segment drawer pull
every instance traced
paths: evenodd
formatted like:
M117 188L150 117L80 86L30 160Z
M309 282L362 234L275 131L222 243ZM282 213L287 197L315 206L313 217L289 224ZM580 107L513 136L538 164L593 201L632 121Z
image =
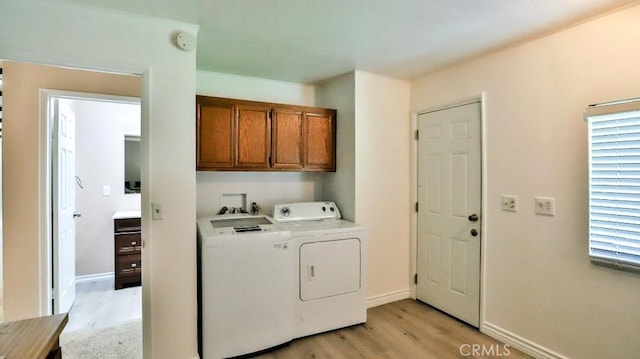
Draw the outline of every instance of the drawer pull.
M136 263L132 263L131 266L131 267L135 267L138 265Z
M135 246L135 245L138 243L134 241L130 243L132 244L131 245Z

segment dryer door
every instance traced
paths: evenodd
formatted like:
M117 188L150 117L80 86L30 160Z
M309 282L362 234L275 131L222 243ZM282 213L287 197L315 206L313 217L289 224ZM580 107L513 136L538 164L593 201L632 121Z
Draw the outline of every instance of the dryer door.
M354 238L340 240L306 243L300 246L300 294L301 301L308 301L355 292L361 288L361 244L359 239Z

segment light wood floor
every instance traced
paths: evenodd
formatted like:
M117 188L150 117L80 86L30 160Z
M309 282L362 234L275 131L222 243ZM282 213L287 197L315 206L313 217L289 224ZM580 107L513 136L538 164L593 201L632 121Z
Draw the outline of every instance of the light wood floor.
M255 357L262 359L287 359L362 358L416 359L429 358L445 359L450 358L530 358L530 357L481 333L476 329L441 312L425 304L409 299L368 309L367 323L295 340L287 346ZM112 325L141 318L141 287L136 287L113 291L113 280L97 280L89 282L82 282L77 285L77 297L70 313L69 322L63 333ZM492 350L492 355L471 355L474 347L482 354L482 346L487 350Z
M481 333L476 329L422 303L412 300L404 300L369 309L367 323L295 340L287 346L257 357L263 359L341 358L414 358L490 358L530 358L530 357ZM486 348L486 352L494 355L482 355L482 345ZM476 355L472 355L473 345L477 348Z
M69 313L69 321L64 330L65 333L85 329L91 329L118 324L141 318L142 316L141 287L136 287L114 290L114 282L113 278L79 282L76 286L76 299Z

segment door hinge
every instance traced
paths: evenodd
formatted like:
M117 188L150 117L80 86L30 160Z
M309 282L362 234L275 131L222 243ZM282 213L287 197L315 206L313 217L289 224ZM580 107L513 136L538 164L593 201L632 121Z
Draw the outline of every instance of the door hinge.
M416 141L419 140L419 130L415 130L415 132L414 136Z
M419 212L419 202L416 202L415 205L415 212Z
M418 284L418 274L416 274L418 273L414 274L414 284Z

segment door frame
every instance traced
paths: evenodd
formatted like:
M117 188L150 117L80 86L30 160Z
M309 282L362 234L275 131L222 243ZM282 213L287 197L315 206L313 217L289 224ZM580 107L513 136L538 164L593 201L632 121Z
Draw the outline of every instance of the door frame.
M53 215L52 166L52 137L54 127L50 120L49 112L50 108L50 101L55 98L78 100L88 100L123 103L138 103L142 107L142 98L134 97L71 91L47 89L40 89L40 132L42 136L40 142L40 170L46 181L40 187L45 189L40 194L40 222L41 226L40 241L40 285L41 289L40 304L41 315L51 315L53 311L52 301L53 289L53 249L52 245L53 237ZM141 115L141 141L145 141L143 126L143 117Z
M487 159L486 155L487 151L486 144L486 92L482 92L478 95L447 102L443 105L427 107L426 109L412 112L411 117L411 152L410 173L411 203L414 204L418 202L418 141L415 135L418 128L418 115L426 113L456 107L475 102L480 102L481 109L480 114L481 168L481 206L482 214L480 218L480 228L482 228L480 235L480 287L479 330L483 333L484 322L485 296L486 250L486 240L488 232L487 217L488 210L487 205L487 187ZM410 226L410 262L411 276L410 280L411 286L412 298L416 300L416 294L417 286L414 281L414 276L417 272L418 213L414 209L411 213Z

